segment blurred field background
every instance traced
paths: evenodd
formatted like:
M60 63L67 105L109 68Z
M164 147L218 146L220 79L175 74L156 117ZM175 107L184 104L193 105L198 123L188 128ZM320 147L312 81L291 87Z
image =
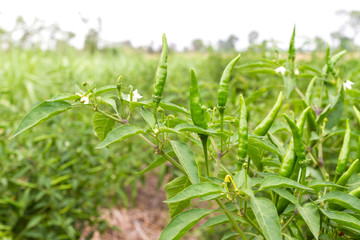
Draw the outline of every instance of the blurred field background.
M0 29L0 226L0 239L128 239L156 239L169 219L163 188L164 184L176 173L170 166L165 166L145 175L135 175L156 158L152 149L132 138L125 143L103 150L94 150L99 140L94 136L91 124L91 117L86 114L65 113L9 141L9 137L23 116L40 102L63 92L75 92L75 86L87 82L92 85L114 84L119 76L123 76L123 87L131 85L143 96L143 100L151 99L152 87L160 49L153 46L133 47L130 41L110 44L104 44L97 29L89 29L81 49L73 47L69 42L75 33L64 31L55 25L45 27L55 36L46 43L36 40L45 26L35 22L27 22L19 16L12 30ZM194 67L199 79L199 87L206 106L215 108L218 82L225 66L239 51L234 48L239 38L231 34L213 45L209 45L196 38L182 52L170 47L168 77L164 94L164 99L187 107L189 79L189 68ZM242 92L245 97L260 96L255 102L250 100L249 106L252 110L250 128L255 126L271 106L267 105L265 99L275 99L280 89L284 88L281 77L273 71L287 58L287 49L278 48L276 41L267 40L259 41L259 32L253 31L248 34L248 47L241 51L242 57L231 81L231 94L230 109L237 110L237 95ZM343 28L352 29L355 35L348 36L340 28L332 33L331 53L336 53L346 49L347 53L339 65L344 78L355 82L353 88L358 89L360 85L359 47L355 40L360 30L360 11L347 12ZM319 37L313 37L297 48L297 65L312 66L318 71L324 66L327 43ZM218 239L222 228L209 230L197 231L191 239ZM300 72L300 88L304 89L312 78L305 66ZM360 95L354 89L351 101L356 101ZM21 36L16 39L12 37L15 32ZM248 63L258 63L257 68ZM293 102L299 101L294 95ZM344 115L351 113L345 109ZM293 108L289 104L285 108Z

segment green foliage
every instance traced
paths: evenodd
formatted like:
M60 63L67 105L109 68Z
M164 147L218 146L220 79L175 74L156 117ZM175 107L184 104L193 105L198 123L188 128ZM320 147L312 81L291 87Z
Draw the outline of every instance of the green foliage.
M126 87L121 77L117 84L100 87L87 83L76 87L74 92L62 94L41 103L31 110L27 107L18 109L29 111L11 136L16 139L8 145L3 141L2 151L8 160L1 162L0 186L4 193L0 199L0 232L15 239L42 237L46 239L78 239L82 228L88 225L102 227L98 207L106 204L106 197L125 203L129 201L122 189L130 182L136 182L138 176L168 162L173 178L165 187L171 220L162 233L159 239L180 239L203 218L210 218L202 229L223 226L218 236L224 239L237 238L250 239L254 236L265 239L297 238L296 234L309 239L333 239L358 236L360 231L359 217L360 201L353 191L356 187L350 185L358 181L356 160L350 171L346 171L354 159L357 143L352 136L360 137L354 123L359 114L357 110L358 95L355 90L346 89L345 79L354 79L357 63L339 66L343 52L331 56L329 48L324 59L304 64L296 60L295 29L291 38L287 59L275 58L262 60L236 57L228 66L216 54L199 63L199 81L192 73L193 91L189 93L189 80L173 81L188 75L190 67L180 63L180 57L167 65L167 51L165 38L154 89L154 96L148 91L149 85L143 87L144 101L138 101L141 97L133 86ZM143 75L142 82L154 75L155 59L151 59L149 66L134 67L127 69L135 75L138 69ZM90 118L83 111L92 112L92 126L101 143L95 148L96 142L91 136ZM63 134L66 128L76 129L78 138L69 138ZM214 63L222 68L212 76L206 70ZM238 120L240 104L246 104L246 117ZM191 201L197 198L210 204L200 209ZM32 133L25 133L47 119L47 129L34 128ZM63 114L71 120L66 122L55 116L70 109L74 110ZM155 159L138 157L143 152L148 157L150 151L159 156ZM246 150L238 157L239 144L246 141ZM149 166L136 175L144 161ZM246 122L246 133L238 132ZM219 80L218 103L215 90ZM282 98L282 91L286 91L286 98ZM68 146L79 146L71 151ZM26 91L33 95L30 86ZM240 66L235 66L238 61L243 61ZM225 76L220 78L223 67ZM340 163L341 171L335 170ZM15 104L15 98L8 105ZM24 152L17 149L29 149ZM279 117L281 112L285 118Z

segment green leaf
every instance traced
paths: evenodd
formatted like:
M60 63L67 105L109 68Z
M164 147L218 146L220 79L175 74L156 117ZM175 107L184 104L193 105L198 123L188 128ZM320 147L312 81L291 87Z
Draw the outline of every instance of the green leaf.
M347 187L341 186L332 182L327 181L323 180L312 180L308 182L307 186L313 189L317 189L323 187L334 187L345 188Z
M260 68L256 69L252 69L248 71L247 72L247 73L252 74L264 74L277 75L277 73L271 68Z
M219 215L214 217L212 217L203 224L200 228L210 227L213 226L223 224L229 222L229 218L224 214ZM240 216L236 215L232 215L235 221L240 222L245 222Z
M204 197L212 194L223 193L224 189L218 185L213 183L207 182L203 182L205 183L199 183L191 185L173 197L163 202L168 203L172 203L181 201L195 198Z
M279 156L283 157L283 155L279 149L265 137L258 136L252 135L254 134L249 134L249 140L248 138L249 143L249 147L251 144L251 146L259 148L273 153L278 155Z
M43 218L43 216L42 215L39 215L35 216L32 218L31 219L28 223L26 227L26 229L30 229L34 227L38 224L40 223Z
M326 116L328 120L326 124L326 128L329 129L330 129L336 125L340 120L343 112L344 110L344 106L345 96L344 91L341 87L341 89L340 93L335 93L336 97L336 100L334 100L334 104L331 109Z
M283 189L277 188L273 188L272 190L280 196L286 199L295 205L299 204L298 203L297 200L295 196L289 192Z
M159 105L159 106L165 110L171 111L178 112L190 115L190 111L186 109L185 108L172 103L168 102L162 100ZM152 105L152 101L150 100L146 101L140 102L138 103L142 105L142 106L146 106L150 107Z
M296 84L296 83L295 79L290 76L291 75L287 75L283 77L283 79L286 91L287 98L289 98L289 97L293 90Z
M217 133L216 131L209 129L206 130L202 128L195 125L194 125L187 123L180 123L182 124L178 124L174 129L176 131L187 131L196 133L206 135L215 136L219 136L223 135L221 133Z
M116 85L108 85L104 86L94 90L94 95L97 96L103 93L110 91L117 90L117 89Z
M250 144L248 146L248 151L247 153L250 158L258 170L261 171L262 169L262 165L261 158L262 154L259 148L255 147Z
M119 114L117 107L116 100L110 97L105 97L101 99L101 103L105 104L113 108L114 111L118 114Z
M158 166L159 166L167 161L163 156L161 156L157 158L143 170L137 173L137 175L140 175L145 173L157 167ZM177 155L173 152L175 151L168 151L170 152L166 152L170 157L174 157Z
M230 239L234 237L240 235L238 233L228 232L226 233L225 233L221 239L221 240L225 240Z
M15 131L13 133L10 138L13 138L19 134L49 119L54 116L59 114L71 108L71 104L67 102L63 101L51 101L53 102L44 101L32 109L21 121L19 125Z
M147 123L150 127L152 129L156 128L155 127L155 119L153 113L150 112L146 110L142 107L141 106L140 113L143 118Z
M320 232L320 216L317 210L316 206L310 203L307 204L305 204L304 207L298 206L297 207L298 210L300 214L312 233L317 240Z
M93 128L96 134L100 141L103 141L107 135L113 128L115 124L115 122L114 120L103 115L97 112L95 112L92 118L92 122Z
M109 145L119 141L122 141L132 136L143 133L145 132L142 129L132 125L123 125L121 126L116 128L109 132L103 142L96 147L98 149L103 148Z
M337 204L347 209L349 209L357 213L360 213L360 199L359 199L356 197L347 193L338 191L333 191L328 193L321 198L316 201L317 202L327 201L333 203Z
M297 182L288 178L279 176L277 175L273 175L265 177L260 186L260 189L275 188L279 188L283 187L290 188L295 188L307 190L312 191L312 189L300 184Z
M342 225L344 225L355 229L360 230L360 220L353 216L347 213L338 211L330 211L323 209L321 209L321 212L327 217L333 221Z
M55 96L50 99L46 100L48 102L56 101L73 100L79 100L81 97L80 96L68 93L61 93Z
M194 154L188 146L187 144L179 141L170 141L171 145L179 160L190 180L192 184L195 184L200 182L198 166L197 165Z
M189 210L181 213L174 217L161 233L159 240L179 240L183 236L194 226L203 218L213 212L213 210L207 209L191 209Z
M253 211L257 221L264 235L267 240L273 240L271 239L277 240L282 239L281 236L281 230L280 223L278 217L276 208L273 203L269 199L263 198L251 198L250 203L250 205Z
M167 197L167 198L171 198L183 190L188 186L190 185L190 181L186 175L173 179L172 181L165 185L165 189ZM187 207L189 206L190 202L190 200L185 200L185 201L174 203L170 203L168 204L170 216L172 218L181 212Z

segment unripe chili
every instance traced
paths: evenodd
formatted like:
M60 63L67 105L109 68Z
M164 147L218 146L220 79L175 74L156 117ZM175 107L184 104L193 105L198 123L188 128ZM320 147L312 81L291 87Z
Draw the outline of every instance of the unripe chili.
M340 176L344 173L346 168L349 157L350 151L351 130L350 128L349 121L347 118L346 123L346 130L344 138L342 147L339 154L337 166L335 172L335 183L339 177Z
M202 109L200 97L198 88L197 79L195 72L192 68L190 76L191 80L190 89L190 106L191 116L192 120L195 125L205 129L207 129L207 125L204 114L204 110Z
M224 112L224 109L227 101L229 88L229 83L231 75L232 72L237 62L240 58L240 54L232 60L226 67L223 72L219 85L218 92L218 105L220 113L221 114L225 113Z
M247 109L245 103L245 99L244 101L243 95L240 95L240 106L239 123L238 136L239 134L238 156L241 161L242 161L246 158L248 145L248 133L247 114Z
M302 138L301 131L295 122L289 117L285 114L284 115L284 116L292 132L293 137L294 141L294 150L300 165L303 160L305 160L305 150Z
M285 154L284 158L279 169L278 175L281 176L286 177L290 177L293 172L296 160L296 156L294 150L294 144L293 139L292 137L287 148Z
M254 133L256 135L260 136L264 136L268 131L272 125L275 120L278 113L281 107L282 103L282 92L280 92L280 93L275 104L269 113L261 123L255 128Z
M336 182L336 184L343 186L345 186L351 176L358 171L359 165L359 161L358 159L354 161L349 168Z
M167 76L167 65L168 51L168 47L167 40L165 34L163 34L162 39L162 50L157 69L155 77L155 82L154 84L152 98L154 106L154 113L156 116L156 110L158 107L161 100Z

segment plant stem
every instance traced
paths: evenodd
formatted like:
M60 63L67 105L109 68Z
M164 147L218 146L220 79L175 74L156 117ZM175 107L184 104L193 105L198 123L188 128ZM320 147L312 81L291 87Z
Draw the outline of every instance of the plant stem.
M225 212L225 214L228 218L233 226L242 238L242 239L247 240L247 238L234 219L228 212ZM221 208L225 210L226 210L226 209L222 202L220 201L222 200L216 199L216 201Z
M284 231L287 226L293 219L296 215L295 212L282 227L282 230L280 231Z
M205 163L206 171L206 175L204 176L210 176L209 169L208 158L207 143L208 137L207 135L203 135L201 134L199 135L201 140L204 153Z
M181 165L172 158L167 154L165 152L161 151L160 154L162 156L166 159L181 171L186 175L187 175L187 174Z

